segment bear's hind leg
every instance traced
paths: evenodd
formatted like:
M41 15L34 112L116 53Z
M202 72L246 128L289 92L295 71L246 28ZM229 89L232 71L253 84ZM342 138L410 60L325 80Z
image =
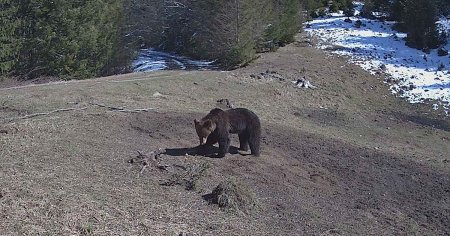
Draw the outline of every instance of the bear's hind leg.
M249 145L248 141L249 137L248 133L247 132L243 132L239 134L238 134L240 145L240 146L239 150L246 151L248 151Z
M259 155L260 157L260 136L257 132L256 134L254 133L255 134L250 134L248 142L250 147L251 153L253 155L258 157Z

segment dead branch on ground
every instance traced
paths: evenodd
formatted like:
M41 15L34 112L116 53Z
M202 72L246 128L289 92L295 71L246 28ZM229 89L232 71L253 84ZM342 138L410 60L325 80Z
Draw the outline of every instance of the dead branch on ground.
M33 118L38 116L42 116L51 115L49 114L64 112L69 111L73 111L84 110L88 108L86 107L83 107L79 108L68 108L58 109L47 112L36 113L30 114L23 116L18 117L6 118L6 123L11 122L15 120L26 119Z
M136 151L138 152L138 156L131 158L128 162L128 163L142 165L142 167L139 173L140 174L142 174L145 169L150 165L158 169L159 170L166 170L168 166L166 165L160 165L159 161L161 154L163 154L167 151L164 149L158 149L154 151L152 151L149 153L145 154L140 151Z
M90 102L89 104L94 105L100 107L109 109L110 111L117 112L132 113L147 112L152 110L155 108L145 108L131 109L127 109L124 107L119 107L111 106L99 103L94 103Z

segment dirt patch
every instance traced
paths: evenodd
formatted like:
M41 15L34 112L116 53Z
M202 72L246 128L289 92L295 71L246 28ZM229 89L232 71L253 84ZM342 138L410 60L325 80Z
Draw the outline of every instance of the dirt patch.
M292 149L293 142L280 142L278 147L280 152L290 153L289 156L295 157L306 167L315 167L310 172L309 179L320 186L321 194L315 195L323 202L324 206L332 207L325 202L333 202L333 204L342 204L339 208L371 215L390 225L393 234L414 233L406 224L417 224L417 227L436 230L443 229L441 233L449 234L450 210L447 206L450 202L450 177L449 173L421 164L411 161L406 157L391 153L387 153L365 148L360 148L337 141L314 135L303 135L287 130L273 135L275 140L295 140L303 145L296 151ZM379 234L385 234L389 231L384 232L380 230ZM400 220L396 215L401 215ZM416 233L421 234L419 229Z
M447 233L450 212L446 205L450 203L450 198L446 197L450 191L450 175L438 169L411 161L407 157L392 153L388 153L372 149L359 147L323 136L299 132L265 122L263 134L264 151L261 159L232 154L222 159L213 159L197 156L212 164L211 173L222 173L226 176L234 176L243 179L254 188L265 209L260 214L267 216L277 213L285 217L280 218L264 217L259 220L264 224L277 225L271 233L303 232L307 234L316 234L323 233L325 228L332 228L331 232L339 232L344 235L353 234L373 233L382 235L389 234L420 234L428 232L436 232ZM196 117L198 114L150 114L145 123L147 130L161 129L168 130L175 129L182 136L188 137L192 131L187 128L191 117ZM169 185L180 185L187 189L187 168L174 180L169 177ZM215 182L206 178L201 180L201 186L212 186ZM158 121L163 119L153 119L162 115L167 123L172 125L166 126ZM142 121L142 113L135 118ZM308 224L312 219L316 224ZM386 224L390 228L381 228ZM364 227L359 226L364 221ZM346 222L342 222L343 215Z

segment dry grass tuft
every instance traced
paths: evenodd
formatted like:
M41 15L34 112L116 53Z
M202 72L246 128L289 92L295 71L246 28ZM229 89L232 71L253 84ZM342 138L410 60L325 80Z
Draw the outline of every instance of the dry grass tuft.
M229 178L229 179L221 183L213 190L211 194L206 195L203 197L211 203L216 204L222 209L230 210L236 212L240 212L247 213L251 211L256 210L260 208L259 204L254 193L248 186L234 178Z
M190 165L186 167L178 166L182 167L183 171L181 172L177 172L173 174L172 175L169 180L161 184L161 185L168 186L180 185L185 187L186 190L196 190L198 182L202 177L206 176L209 168L210 168L210 164L205 162L198 164Z

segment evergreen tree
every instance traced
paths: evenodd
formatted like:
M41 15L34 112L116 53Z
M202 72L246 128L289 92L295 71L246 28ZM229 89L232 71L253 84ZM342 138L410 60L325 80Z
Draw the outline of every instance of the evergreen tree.
M83 78L101 75L119 71L115 68L124 68L129 61L128 52L116 49L122 42L122 31L123 27L122 12L122 0L76 0L72 1L62 0L18 0L14 1L2 0L1 17L4 27L1 28L1 72L14 70L17 75L26 77L49 76L57 76L75 78Z
M279 28L280 33L277 39L280 43L284 45L293 41L294 37L298 32L300 27L300 2L297 0L287 0L283 1L278 1L280 11L276 15L280 16L279 21L277 28Z
M427 0L406 0L404 12L403 19L407 33L406 43L408 46L420 49L427 48L437 48L439 45L439 40L438 33L436 27L437 11L436 6L433 1Z
M394 0L388 11L390 16L390 19L396 21L400 23L403 22L405 15L405 10L407 2L407 0Z
M395 0L377 0L373 0L374 10L378 12L382 12L387 13L392 7L393 1L395 2Z
M238 0L228 1L214 0L192 1L185 0L171 1L162 1L162 9L146 22L142 20L142 24L150 25L149 22L156 22L155 25L162 25L163 31L154 27L153 35L148 37L147 45L168 51L174 51L197 58L208 59L216 59L225 67L231 67L254 60L256 51L266 47L273 49L279 45L292 41L294 35L298 32L300 24L300 0L288 0L284 1L278 0ZM139 6L144 6L145 12L149 12L151 7L150 2L156 6L160 6L156 0L138 0ZM159 36L161 40L153 40ZM148 28L145 25L141 28Z
M371 0L366 0L364 3L364 5L360 14L362 15L360 16L370 19L374 18L373 17L372 11L373 13L375 10L375 6L373 1Z
M450 1L448 0L436 0L436 3L439 14L441 14L447 16L450 14Z
M13 68L16 63L18 58L21 45L21 42L19 38L16 33L21 25L21 21L17 18L18 5L17 1L13 0L0 0L0 25L3 25L0 29L0 76L10 72Z

